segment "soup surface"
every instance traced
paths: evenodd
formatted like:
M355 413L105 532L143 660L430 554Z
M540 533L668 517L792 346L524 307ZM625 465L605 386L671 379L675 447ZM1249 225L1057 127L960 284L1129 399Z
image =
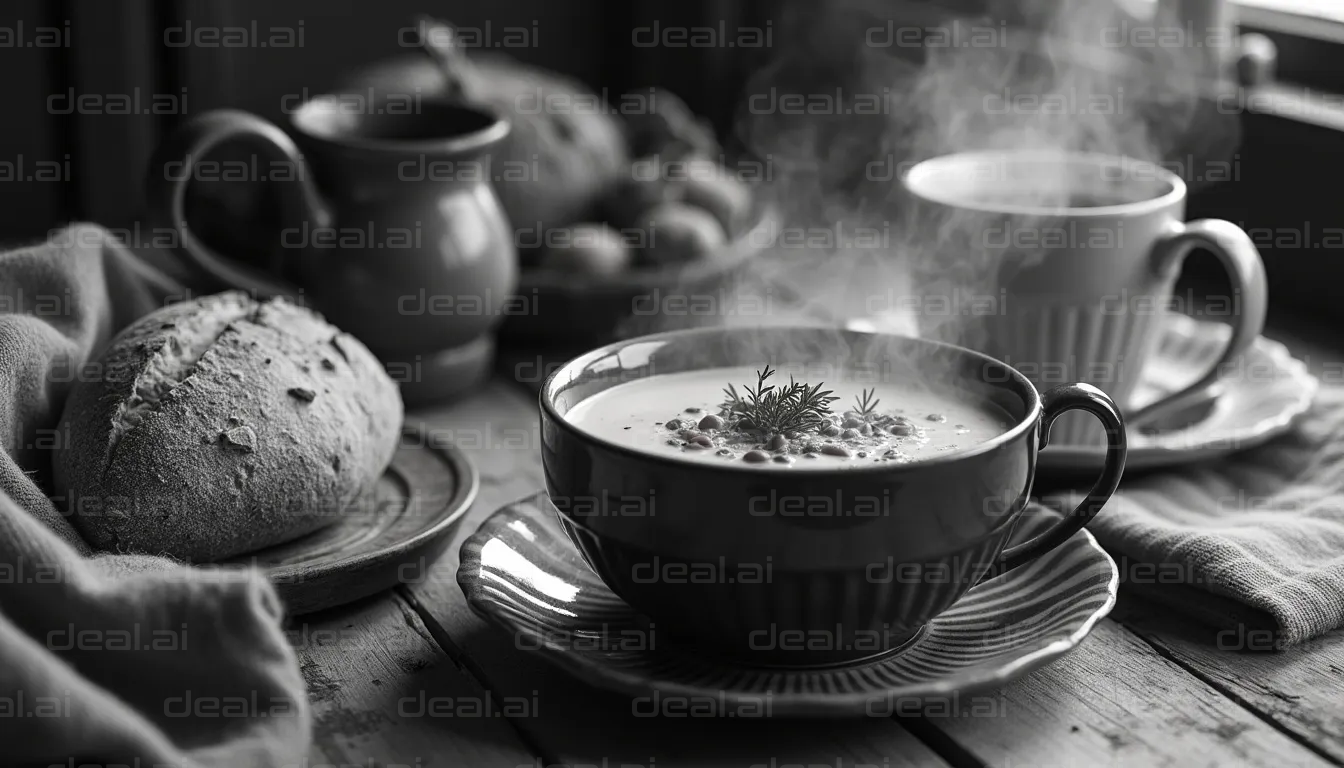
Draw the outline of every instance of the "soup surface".
M776 374L759 383L759 370L749 367L732 367L662 375L623 383L580 402L565 414L568 422L592 436L651 453L684 457L689 460L754 466L812 468L863 467L885 462L904 463L969 448L1006 432L1016 421L995 405L971 403L939 391L892 383L869 384L840 380L798 382L813 388L813 398L798 397L770 406L767 395L789 392L790 378ZM800 402L822 405L809 409L799 408ZM822 395L827 389L835 400L827 402Z

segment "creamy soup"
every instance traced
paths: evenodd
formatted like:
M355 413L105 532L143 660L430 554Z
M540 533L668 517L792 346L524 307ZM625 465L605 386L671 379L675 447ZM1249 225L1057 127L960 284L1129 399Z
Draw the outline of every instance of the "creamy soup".
M790 387L789 376L776 374L760 382L760 371L750 367L732 367L663 375L623 383L578 403L565 416L570 423L593 436L652 453L678 456L697 461L771 467L861 467L883 462L906 463L974 446L1006 432L1015 421L995 405L970 403L926 389L889 383L873 385L848 381L798 382L815 389L780 400Z

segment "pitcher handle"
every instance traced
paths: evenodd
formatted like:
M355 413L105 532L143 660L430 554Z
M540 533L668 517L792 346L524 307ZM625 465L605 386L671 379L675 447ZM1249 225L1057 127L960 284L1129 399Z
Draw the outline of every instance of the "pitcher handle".
M157 148L150 162L146 182L149 221L154 228L171 229L175 234L174 254L220 288L238 288L260 297L296 295L296 288L263 270L228 259L207 246L192 233L185 216L185 194L199 161L220 144L240 138L256 138L277 159L292 165L294 181L285 183L286 193L281 196L281 219L287 227L308 224L314 227L330 226L332 217L311 179L310 170L301 152L289 136L272 123L245 111L222 109L204 113L179 126Z
M1092 385L1081 383L1054 387L1041 396L1043 409L1040 428L1039 448L1044 449L1048 445L1051 426L1060 415L1074 409L1090 412L1102 422L1106 432L1108 443L1102 474L1082 501L1071 514L1059 521L1049 530L1027 541L1006 548L999 557L993 573L1002 573L1025 564L1056 548L1081 530L1104 506L1117 488L1123 474L1127 449L1127 440L1124 421L1119 409L1110 397Z

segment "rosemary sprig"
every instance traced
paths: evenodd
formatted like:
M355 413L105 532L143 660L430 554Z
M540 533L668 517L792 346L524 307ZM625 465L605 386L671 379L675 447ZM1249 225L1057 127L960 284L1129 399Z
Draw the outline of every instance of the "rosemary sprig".
M742 413L744 406L742 399L738 394L733 385L730 382L727 387L723 390L726 399L720 406L721 411L725 416L729 416Z
M861 416L868 417L874 412L880 400L875 397L876 387L863 390L862 399L857 396L855 398L856 406L856 410Z
M838 399L829 390L821 391L821 383L811 386L794 381L791 376L787 388L765 383L776 372L767 365L764 371L759 371L756 386L744 385L745 396L739 395L732 383L724 390L727 400L723 406L728 413L750 421L755 427L778 434L816 429L828 422L825 418L831 414L830 404Z

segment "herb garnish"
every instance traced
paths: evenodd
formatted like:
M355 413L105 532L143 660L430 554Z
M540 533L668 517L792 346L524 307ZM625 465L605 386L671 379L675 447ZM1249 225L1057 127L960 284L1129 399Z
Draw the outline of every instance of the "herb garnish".
M840 398L833 396L830 390L821 391L821 383L811 386L793 381L792 376L787 387L777 387L765 383L775 372L767 365L763 372L757 370L758 380L755 388L744 384L745 397L739 395L731 383L724 391L728 399L723 405L730 415L748 420L757 428L776 434L814 430L826 424L831 411L829 405Z
M862 399L857 396L855 398L856 406L856 410L861 416L866 417L870 416L876 408L880 400L875 397L876 389L874 388L863 390Z

